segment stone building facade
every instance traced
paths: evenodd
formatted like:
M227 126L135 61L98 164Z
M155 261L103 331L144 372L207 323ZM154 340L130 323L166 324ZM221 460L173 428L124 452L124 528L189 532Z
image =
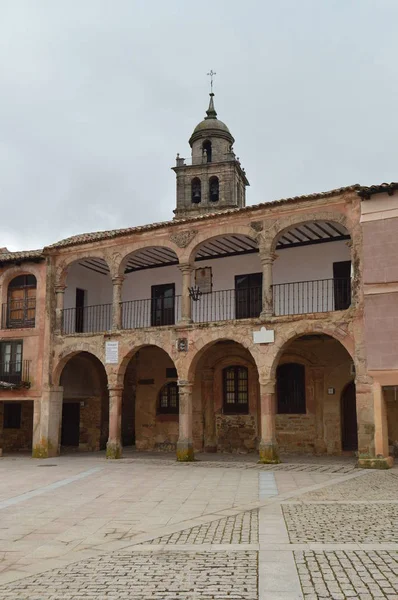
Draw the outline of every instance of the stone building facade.
M257 453L262 462L279 462L281 452L336 454L357 452L362 466L389 466L389 443L396 435L395 392L395 349L374 333L381 306L387 318L395 319L393 265L386 267L392 282L372 281L371 272L381 271L368 247L378 239L371 227L386 228L383 209L379 220L366 217L373 202L377 214L378 197L363 198L364 187L356 186L245 207L246 174L234 153L232 133L217 117L212 96L206 118L196 128L190 139L191 161L176 157L177 203L174 220L165 223L74 236L33 253L0 253L0 286L6 313L15 315L20 301L27 307L29 281L20 280L21 290L15 296L10 283L14 277L31 273L38 280L34 323L2 322L0 342L23 338L23 358L31 362L29 389L20 384L0 389L0 406L25 399L33 402L32 451L35 457L55 456L62 448L90 451L106 448L108 458L120 458L124 446L134 446L139 450L175 451L179 460L192 460L197 452ZM18 435L2 432L3 451L16 450ZM5 421L7 425L18 424L16 413ZM3 367L0 380L7 379L7 367ZM388 229L388 240L394 245L394 234ZM21 448L31 443L27 434ZM392 373L384 380L386 368Z

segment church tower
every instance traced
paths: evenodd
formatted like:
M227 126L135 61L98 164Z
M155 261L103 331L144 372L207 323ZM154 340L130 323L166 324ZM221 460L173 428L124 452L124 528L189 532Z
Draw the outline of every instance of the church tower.
M177 188L177 202L174 220L234 208L240 208L245 206L246 188L249 184L245 172L235 154L232 147L235 140L226 125L218 119L214 104L214 95L211 91L209 106L204 119L197 125L192 134L189 141L191 148L191 159L187 160L177 155L176 166L172 168L176 172Z

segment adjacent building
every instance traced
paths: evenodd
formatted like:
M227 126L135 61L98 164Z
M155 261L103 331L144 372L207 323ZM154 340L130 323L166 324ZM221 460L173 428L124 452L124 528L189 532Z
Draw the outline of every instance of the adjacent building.
M40 251L20 253L0 252L0 287L2 298L0 385L0 443L4 452L31 448L35 457L58 455L60 448L90 451L105 449L109 458L120 458L123 446L134 446L139 450L176 451L178 460L192 460L196 452L257 452L262 462L278 462L283 452L326 454L358 453L362 466L389 466L398 435L397 366L398 335L397 288L394 263L398 209L393 196L398 184L366 188L357 185L320 193L246 207L247 174L234 153L232 133L217 117L212 93L208 110L190 138L191 158L176 157L177 199L174 220L164 223L72 236Z

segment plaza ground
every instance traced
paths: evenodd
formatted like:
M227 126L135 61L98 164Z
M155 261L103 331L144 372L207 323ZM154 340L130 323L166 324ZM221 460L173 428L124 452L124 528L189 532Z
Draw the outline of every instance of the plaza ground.
M169 454L127 452L123 460L106 462L103 453L67 455L51 459L40 460L21 455L4 456L0 461L0 599L26 600L163 599L207 600L232 598L246 600L304 600L357 598L361 600L398 597L398 468L384 472L357 470L353 458L329 457L285 456L282 464L273 466L257 465L255 456L199 455L196 463L179 463Z

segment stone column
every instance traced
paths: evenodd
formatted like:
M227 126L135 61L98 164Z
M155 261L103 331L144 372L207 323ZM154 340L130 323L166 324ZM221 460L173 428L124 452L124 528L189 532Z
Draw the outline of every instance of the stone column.
M63 317L64 303L64 295L66 287L65 285L55 285L56 301L56 306L55 329L55 334L59 336L62 332Z
M216 421L214 403L214 368L202 369L202 380L201 384L202 396L202 407L204 414L204 452L217 452Z
M34 401L34 418L32 458L45 458L58 456L60 453L63 393L63 387L52 386L43 389L42 398Z
M311 371L314 393L315 426L316 430L315 445L315 452L318 454L323 454L327 451L324 433L324 373L323 369L312 369Z
M265 320L273 316L273 296L272 283L273 279L272 274L272 266L276 257L275 254L260 249L260 258L262 266L262 306L262 310L260 315L260 319Z
M112 278L113 288L113 297L112 320L112 330L120 330L122 325L122 308L121 304L122 298L122 288L124 277L122 276L117 276Z
M109 436L106 449L106 457L109 459L118 459L122 457L121 425L122 413L122 404L123 386L117 386L108 386L109 394Z
M182 287L181 310L181 315L179 323L184 324L188 324L192 323L192 305L191 298L189 294L189 287L191 287L191 276L193 268L190 264L180 264L179 268L182 274Z
M183 462L194 461L192 421L192 383L185 381L178 381L179 391L179 438L177 444L177 460Z
M276 426L275 415L276 411L275 384L275 380L270 380L265 383L260 383L260 433L259 456L259 462L268 464L269 463L275 464L280 462L278 449L276 441Z
M375 451L376 457L382 458L386 458L389 456L388 435L387 409L384 397L383 389L379 382L374 381L373 386L374 408L375 434Z

